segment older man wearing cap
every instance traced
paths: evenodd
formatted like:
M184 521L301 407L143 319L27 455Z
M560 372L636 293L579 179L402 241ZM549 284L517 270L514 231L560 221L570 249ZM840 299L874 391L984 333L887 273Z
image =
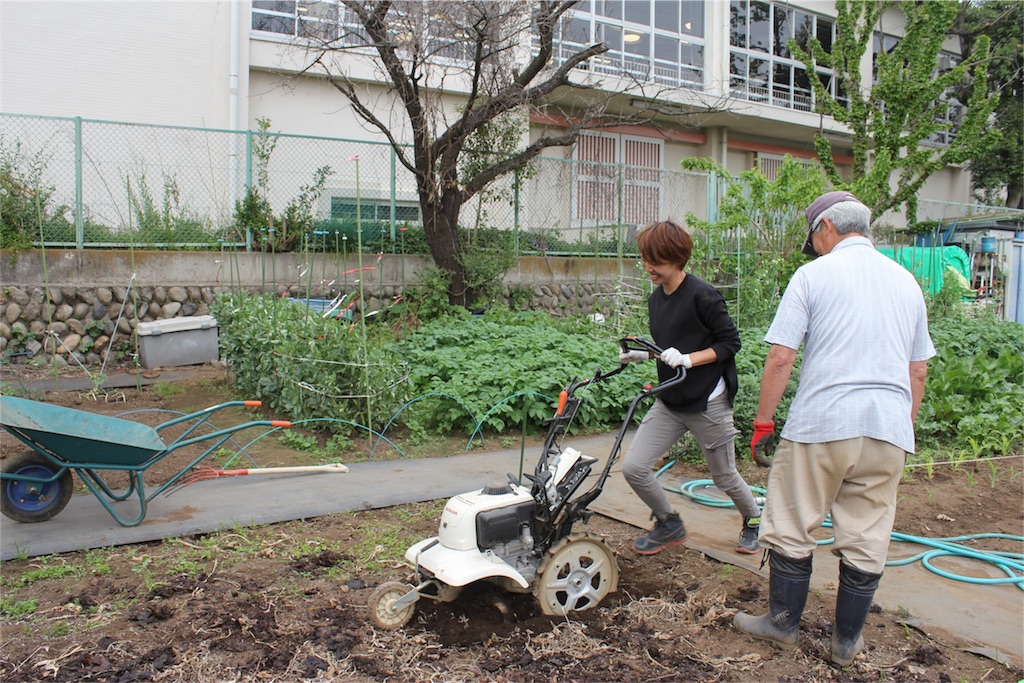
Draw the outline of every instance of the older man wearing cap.
M740 612L733 621L740 630L787 650L796 647L809 584L816 541L812 534L830 514L835 539L831 551L840 558L838 594L832 640L832 661L845 667L864 646L861 632L884 567L895 514L896 492L907 454L915 448L913 424L923 396L928 359L934 355L921 288L908 270L876 251L867 237L871 211L849 191L823 193L805 211L809 231L803 253L820 257L798 269L788 285L765 339L771 346L765 362L751 448L755 458L774 440L774 413L788 381L800 346L804 345L800 381L771 464L760 539L769 554L769 613L757 617Z

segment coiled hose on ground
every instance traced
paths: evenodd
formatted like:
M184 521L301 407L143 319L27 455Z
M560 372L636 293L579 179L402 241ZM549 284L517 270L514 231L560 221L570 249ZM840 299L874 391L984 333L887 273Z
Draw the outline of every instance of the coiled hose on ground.
M1024 537L1000 533L984 533L942 538L933 538L909 535L894 531L891 535L891 540L917 544L931 548L910 557L888 561L885 566L901 566L920 561L925 568L942 577L968 583L985 585L1002 584L1013 584L1024 591L1024 554L1008 552L977 550L959 542L986 539L1004 539L1024 543ZM951 556L972 559L993 565L1006 574L1007 578L981 578L958 574L935 566L933 560L945 556ZM715 486L711 479L688 480L678 487L661 486L666 490L679 493L699 504L714 507L725 508L736 507L731 499L704 492ZM768 492L763 487L750 486L760 506ZM675 461L671 461L655 472L657 478L674 465ZM822 528L832 528L831 517L827 515ZM827 545L833 542L833 538L817 540L818 545Z

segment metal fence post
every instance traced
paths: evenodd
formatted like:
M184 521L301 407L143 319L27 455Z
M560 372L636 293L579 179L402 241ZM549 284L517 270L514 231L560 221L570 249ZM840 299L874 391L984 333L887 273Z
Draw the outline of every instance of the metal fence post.
M619 162L617 172L618 177L617 188L618 202L616 228L617 256L619 275L620 279L624 274L623 263L625 232L624 228L625 212L625 164Z
M392 242L392 253L394 253L397 240L396 229L396 195L397 191L396 184L396 152L393 146L390 149L390 231Z
M252 187L252 130L245 130L245 146L246 144L245 157L246 168L245 177L245 192L243 195L243 201L248 194ZM252 225L246 225L246 251L252 251L253 240L252 229Z
M82 117L75 117L74 121L75 139L75 217L76 247L79 251L84 249L84 223L83 210L82 159L83 155L82 146Z
M718 211L719 199L718 194L719 182L716 172L712 170L706 173L707 187L706 198L707 196L707 209L708 223L714 224L718 218Z
M513 189L513 219L514 241L514 253L517 258L520 254L520 169L515 170L515 177Z

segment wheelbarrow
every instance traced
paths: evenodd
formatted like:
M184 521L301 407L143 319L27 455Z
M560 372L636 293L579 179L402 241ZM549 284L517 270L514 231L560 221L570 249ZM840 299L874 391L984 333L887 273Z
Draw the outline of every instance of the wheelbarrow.
M72 471L76 473L118 523L127 527L139 525L145 517L148 503L172 486L235 433L250 427L286 428L292 426L288 421L258 420L196 436L195 431L216 412L232 406L259 407L262 401L250 400L225 402L163 423L155 427L127 420L10 396L0 396L0 426L32 449L11 456L0 472L0 513L18 522L29 523L49 520L65 508L71 498L73 487ZM174 476L147 495L143 476L145 471L178 449L201 442L213 442L208 448ZM119 515L111 503L127 500L133 496L138 498L139 516L129 520ZM128 472L129 487L116 493L104 478L104 472ZM161 439L160 432L172 426L189 421L195 421L168 445Z

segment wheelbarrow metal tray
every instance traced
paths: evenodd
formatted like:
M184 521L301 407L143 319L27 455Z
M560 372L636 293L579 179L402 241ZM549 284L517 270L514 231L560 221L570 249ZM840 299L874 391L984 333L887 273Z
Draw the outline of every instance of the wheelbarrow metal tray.
M0 396L0 424L73 466L77 464L104 465L127 467L142 465L166 450L166 446L153 428L147 425L127 420L15 397Z

